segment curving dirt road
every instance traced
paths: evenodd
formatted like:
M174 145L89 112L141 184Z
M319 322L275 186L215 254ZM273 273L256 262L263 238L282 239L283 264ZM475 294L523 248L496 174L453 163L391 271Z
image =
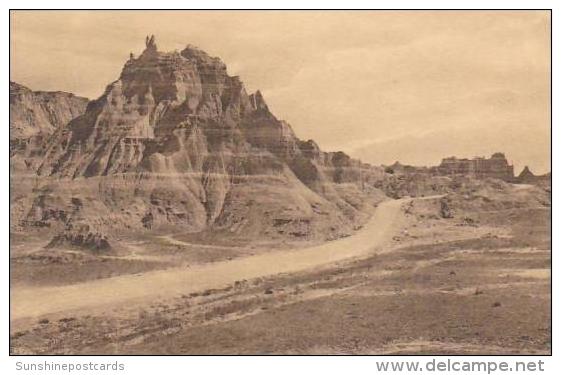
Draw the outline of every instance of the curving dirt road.
M58 313L73 310L87 310L99 307L148 302L157 298L172 297L213 288L221 288L240 280L268 276L281 273L296 272L350 258L367 255L382 245L400 230L403 217L400 209L403 203L408 202L411 198L383 202L379 205L370 221L353 236L304 249L296 250L279 251L211 264L149 272L144 274L126 275L65 286L51 287L15 287L10 291L11 303L11 320L36 317L52 313ZM436 197L417 198L428 199Z

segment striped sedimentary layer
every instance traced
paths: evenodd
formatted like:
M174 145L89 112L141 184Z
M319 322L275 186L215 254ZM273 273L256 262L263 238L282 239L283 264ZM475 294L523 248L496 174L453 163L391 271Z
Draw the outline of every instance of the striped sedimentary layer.
M180 52L161 53L151 39L139 57L127 61L118 80L110 84L100 98L89 103L85 112L56 130L44 143L45 152L37 166L32 190L13 201L14 221L21 227L55 228L68 234L57 238L73 238L74 227L84 232L84 224L95 233L106 233L110 236L120 232L142 230L223 231L250 238L288 237L306 239L326 239L348 234L368 216L371 209L383 196L373 185L384 174L381 170L352 159L342 152L328 153L321 151L315 142L298 140L288 123L278 119L271 113L261 93L248 94L239 78L229 76L224 62L190 45Z

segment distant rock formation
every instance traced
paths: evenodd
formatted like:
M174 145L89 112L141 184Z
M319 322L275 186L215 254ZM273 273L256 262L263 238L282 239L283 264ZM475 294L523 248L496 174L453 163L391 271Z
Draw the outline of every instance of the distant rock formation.
M530 170L528 166L525 166L524 168L517 178L518 180L522 182L527 181L533 181L536 177Z
M79 97L69 93L57 91L58 92L33 91L26 87L15 82L10 81L10 140L17 139L25 139L40 134L47 135L51 134L57 129L65 125L72 119L84 113L88 102L87 98Z
M88 100L69 93L59 92L34 91L15 82L10 81L10 163L11 169L33 169L33 163L42 157L48 137L57 130L65 126L69 121L85 112Z
M423 167L407 165L403 164L397 161L391 165L385 166L385 172L391 174L425 174L430 172L430 169L427 167Z
M546 183L551 181L551 173L547 173L543 175L537 175L533 174L527 165L516 178L516 182L520 183L529 184L541 184Z
M495 178L510 182L514 181L514 169L513 165L509 165L504 153L496 152L488 159L481 157L476 157L472 159L461 159L453 157L444 158L439 166L434 169L439 175L466 175L478 178Z

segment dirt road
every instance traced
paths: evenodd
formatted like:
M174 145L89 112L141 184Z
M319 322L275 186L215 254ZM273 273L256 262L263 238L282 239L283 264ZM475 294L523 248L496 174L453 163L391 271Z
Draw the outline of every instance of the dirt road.
M279 251L216 263L187 268L178 268L170 270L154 271L142 274L120 276L65 286L51 287L16 287L11 289L11 320L37 317L48 314L69 311L79 311L125 304L144 303L159 298L166 298L214 288L221 288L240 280L268 276L281 273L296 272L351 258L364 256L375 251L383 251L379 248L400 231L403 214L399 208L411 198L383 202L379 205L370 221L353 236L309 248L296 250ZM436 197L427 197L422 199L430 199Z

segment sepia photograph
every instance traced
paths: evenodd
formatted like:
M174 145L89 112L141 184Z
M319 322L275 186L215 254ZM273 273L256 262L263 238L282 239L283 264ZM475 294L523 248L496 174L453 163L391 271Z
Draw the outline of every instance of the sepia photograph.
M516 355L551 356L552 350L552 14L550 10L9 10L9 356L140 355L261 355L304 356L343 355L379 356L396 355Z

